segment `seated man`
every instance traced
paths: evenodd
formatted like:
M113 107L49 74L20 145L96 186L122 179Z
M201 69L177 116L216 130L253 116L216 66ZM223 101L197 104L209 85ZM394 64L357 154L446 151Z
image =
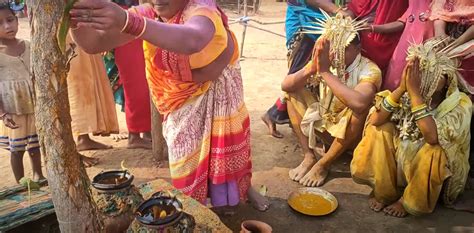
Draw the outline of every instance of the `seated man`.
M312 187L322 185L334 160L348 149L353 148L360 138L367 115L373 101L375 94L379 89L381 84L381 72L377 65L361 55L360 42L356 30L360 22L354 24L350 19L345 19L340 15L326 19L325 31L317 42L312 61L301 70L286 77L282 84L282 90L287 92L288 106L288 111L291 123L301 145L304 155L304 160L297 168L290 170L289 174L291 179L304 185ZM331 146L318 162L314 153L316 138ZM332 27L331 23L343 25L339 27ZM315 79L311 77L315 74Z
M472 111L472 103L468 96L458 90L458 62L449 57L457 57L456 52L437 51L447 46L441 41L433 38L422 45L413 45L409 50L408 58L410 62L404 72L400 86L393 92L385 91L377 94L376 103L369 118L362 140L355 150L350 169L355 182L371 186L373 191L369 200L369 207L376 212L383 210L387 214L397 217L403 217L409 213L415 215L430 213L434 210L442 189L444 187L443 201L451 205L464 189L469 169L470 122Z

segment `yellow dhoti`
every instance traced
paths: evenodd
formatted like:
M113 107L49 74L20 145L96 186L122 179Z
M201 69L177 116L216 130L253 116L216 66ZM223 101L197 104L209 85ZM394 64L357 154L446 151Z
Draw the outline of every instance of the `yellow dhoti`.
M408 148L416 150L412 157L410 153L400 153L396 151L406 151L404 150L397 150L400 146L404 146L398 139L395 124L390 122L378 127L369 124L366 129L362 140L354 152L354 156L351 165L351 172L355 182L368 185L373 188L373 194L377 201L388 205L393 203L403 196L403 204L405 208L410 214L417 215L427 213L431 213L435 208L444 180L451 175L447 167L447 157L442 147L438 145L431 145L424 143L415 144L411 142Z

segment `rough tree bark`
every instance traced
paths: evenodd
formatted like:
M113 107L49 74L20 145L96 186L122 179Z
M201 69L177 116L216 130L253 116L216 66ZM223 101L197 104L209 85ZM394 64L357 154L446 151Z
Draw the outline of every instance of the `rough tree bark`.
M31 52L31 60L36 96L36 103L35 112L37 129L41 151L45 158L49 184L61 233L102 232L102 224L98 217L98 210L91 197L90 184L87 174L76 148L71 131L71 119L70 115L66 80L68 67L68 58L60 52L56 35L65 6L65 0L27 0L32 31Z

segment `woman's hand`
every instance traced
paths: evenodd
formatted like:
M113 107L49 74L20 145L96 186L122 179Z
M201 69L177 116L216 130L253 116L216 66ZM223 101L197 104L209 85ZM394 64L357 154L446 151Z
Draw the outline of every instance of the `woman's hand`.
M351 10L347 9L341 9L337 12L335 13L339 13L341 14L345 17L350 17L348 18L354 19L355 17L354 13Z
M409 66L408 71L407 69L408 74L405 81L406 83L406 88L408 92L411 97L416 96L420 96L421 80L421 75L419 65L419 60L420 59L416 58L414 60L410 62L408 66Z
M401 79L400 84L397 89L399 92L403 93L407 91L406 81L408 77L411 73L411 65L407 65L404 70Z
M13 119L11 115L12 114L4 114L6 115L2 115L4 116L0 118L3 122L6 127L11 129L15 129L19 128L19 127Z
M106 0L79 0L74 6L70 13L71 18L73 25L77 25L77 27L88 27L103 31L112 30L120 31L124 26L126 22L126 12L118 5L114 3L110 2Z

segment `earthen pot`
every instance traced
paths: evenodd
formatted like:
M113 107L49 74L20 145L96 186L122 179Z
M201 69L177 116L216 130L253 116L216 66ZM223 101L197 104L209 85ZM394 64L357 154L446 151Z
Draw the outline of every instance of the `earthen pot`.
M240 233L271 233L272 231L272 227L269 225L263 222L254 220L247 220L241 223L241 229Z
M143 198L138 189L132 184L134 177L127 171L121 171L117 170L113 171L101 172L93 178L92 184L93 190L92 192L94 201L96 202L101 217L104 223L104 229L106 233L113 233L124 232L129 227L135 216L134 214L137 208L143 200ZM120 183L117 184L117 179L123 179Z

